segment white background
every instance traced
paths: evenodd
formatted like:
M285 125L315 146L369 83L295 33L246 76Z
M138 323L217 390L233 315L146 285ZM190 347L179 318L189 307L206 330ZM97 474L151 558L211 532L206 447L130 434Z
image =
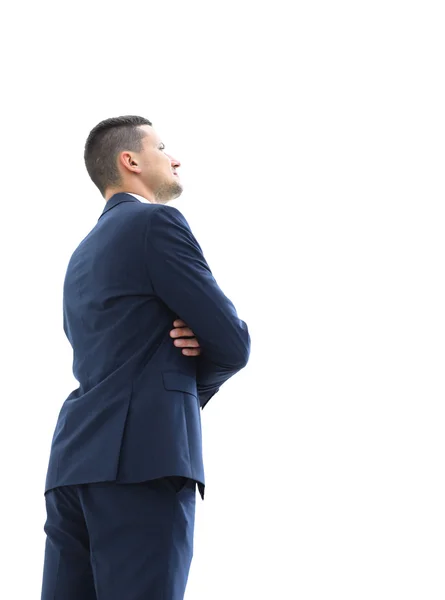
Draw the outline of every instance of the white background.
M1 437L2 511L2 569L0 598L40 599L45 534L44 484L52 434L61 404L77 384L71 373L72 352L62 330L62 284L69 256L100 216L105 203L83 168L83 147L90 129L105 118L134 113L150 119L171 154L179 159L184 193L171 204L183 212L200 244L217 281L249 326L253 345L248 366L225 384L202 413L207 500L197 499L195 550L185 600L253 599L342 600L443 599L445 594L444 381L445 335L444 302L444 24L438 1L300 2L167 2L9 3L2 16L1 261L2 433Z

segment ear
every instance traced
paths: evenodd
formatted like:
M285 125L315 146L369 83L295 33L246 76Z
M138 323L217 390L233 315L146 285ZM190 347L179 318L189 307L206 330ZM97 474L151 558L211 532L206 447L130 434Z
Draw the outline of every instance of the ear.
M136 156L131 153L127 152L122 152L119 156L119 162L121 166L128 171L135 173L141 173L142 169L138 165L138 160Z

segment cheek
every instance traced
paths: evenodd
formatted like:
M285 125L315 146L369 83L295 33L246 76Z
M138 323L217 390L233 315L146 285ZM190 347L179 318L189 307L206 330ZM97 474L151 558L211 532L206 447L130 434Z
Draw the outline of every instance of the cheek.
M144 171L145 179L149 181L156 181L159 177L159 173L162 172L162 162L158 159L152 159L146 162L144 166Z

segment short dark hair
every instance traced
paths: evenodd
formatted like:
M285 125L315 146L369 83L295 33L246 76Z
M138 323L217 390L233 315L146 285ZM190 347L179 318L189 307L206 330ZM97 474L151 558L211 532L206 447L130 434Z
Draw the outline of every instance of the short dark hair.
M127 150L137 152L142 151L142 140L145 136L145 132L140 129L140 125L153 125L148 119L138 116L129 115L106 119L102 121L92 129L85 144L84 157L86 168L91 179L98 188L103 197L107 187L121 184L120 175L116 163L118 153Z

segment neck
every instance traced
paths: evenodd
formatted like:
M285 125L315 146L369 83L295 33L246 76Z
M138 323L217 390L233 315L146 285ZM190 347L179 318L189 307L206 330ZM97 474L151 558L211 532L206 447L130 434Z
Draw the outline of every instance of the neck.
M119 188L108 188L104 196L106 203L113 196L118 193L132 193L141 196L151 203L156 203L153 193L149 193L147 190L135 189L135 186L123 186Z

